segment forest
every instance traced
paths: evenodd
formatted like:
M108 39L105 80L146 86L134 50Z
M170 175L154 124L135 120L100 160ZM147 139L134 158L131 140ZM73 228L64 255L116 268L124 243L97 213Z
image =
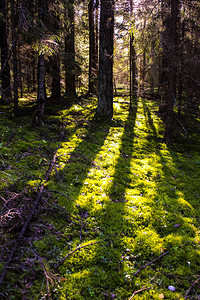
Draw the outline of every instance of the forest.
M188 299L195 300L200 299L200 61L200 0L0 0L0 286L0 299L13 300L76 300Z

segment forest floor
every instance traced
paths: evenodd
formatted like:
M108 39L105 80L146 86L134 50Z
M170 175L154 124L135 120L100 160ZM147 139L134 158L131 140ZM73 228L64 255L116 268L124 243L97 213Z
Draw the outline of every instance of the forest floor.
M0 106L0 199L1 203L0 252L1 277L3 282L0 292L0 299L63 299L92 300L111 299L127 300L134 299L200 299L200 293L200 150L199 118L183 121L177 125L173 145L166 145L163 141L164 128L158 113L158 103L140 99L129 112L129 98L116 97L114 103L114 119L108 123L99 123L93 118L97 103L95 98L77 100L59 103L47 101L43 124L36 128L32 124L32 114L35 103L33 99L20 99L20 116L16 118L11 114L11 108Z

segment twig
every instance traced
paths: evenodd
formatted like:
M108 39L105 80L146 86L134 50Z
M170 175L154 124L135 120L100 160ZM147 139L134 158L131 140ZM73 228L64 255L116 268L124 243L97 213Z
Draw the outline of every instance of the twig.
M136 294L145 290L150 289L150 287L145 287L141 289L134 292L130 298L127 300L131 300Z
M185 298L186 300L190 292L196 283L197 284L200 280L200 276L190 287L185 296Z
M54 285L56 280L58 280L58 276L55 275L48 270L48 268L45 263L43 258L42 257L38 255L38 253L36 249L33 249L33 246L31 242L28 243L31 245L31 249L32 253L36 256L35 257L39 263L43 271L44 275L46 279L47 293L48 298L46 299L50 299L50 285Z
M77 251L85 247L86 247L96 244L104 242L106 239L103 239L105 240L94 242L92 242L88 244L82 246L78 246L77 248L70 252L62 259L57 263L56 267L57 267L62 263L71 255Z
M162 254L158 257L153 260L147 264L143 266L137 271L133 274L133 277L137 275L140 271L144 269L148 266L152 264L156 261L164 256L170 252L171 251L168 251ZM134 292L130 298L127 300L131 300L136 294L145 290L149 289L149 286L148 288L146 287L143 288L139 290Z
M38 193L34 203L34 205L28 216L28 217L14 245L6 262L3 269L0 279L0 284L2 284L10 264L13 258L15 251L18 249L20 242L24 235L29 225L29 224L33 217L37 207L40 201L42 194L44 190L45 183L48 181L54 165L56 160L58 148L57 149L49 165L49 166L44 182L41 186Z
M133 277L137 275L140 271L144 269L148 266L152 264L156 261L164 256L170 252L171 251L168 251L162 254L158 257L153 260L147 264L143 266L137 271L133 274Z

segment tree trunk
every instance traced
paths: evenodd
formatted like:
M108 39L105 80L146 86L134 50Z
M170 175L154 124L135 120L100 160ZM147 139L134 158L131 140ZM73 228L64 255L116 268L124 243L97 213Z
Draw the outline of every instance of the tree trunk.
M132 32L130 35L130 111L132 108L132 103L133 97L135 97L137 93L137 88L136 71L136 54L134 44L134 36ZM130 0L130 16L132 19L133 11L133 2L134 1Z
M134 37L132 33L130 36L130 109L132 109L132 102L133 98L137 95L137 88L136 71L137 73L136 64L136 54L134 44Z
M52 79L51 96L53 98L59 98L61 97L61 93L60 76L60 54L54 54L54 55L51 61L52 65Z
M95 21L96 23L95 9L94 0L90 0L88 5L89 21L89 88L88 93L91 94L96 94L97 92L97 71L98 55L96 52L96 26ZM97 6L96 11L98 8Z
M19 83L18 83L20 90L20 96L22 99L23 95L23 86L22 81L23 83L22 72L22 65L21 58L19 50L19 43L18 46L18 60L19 64L18 62L19 68L19 72L18 79Z
M15 25L16 17L16 12L14 0L11 0L11 10L12 28L12 35L13 53L13 70L14 94L14 114L17 115L18 113L18 63L17 48L15 40L16 34L16 23Z
M113 45L114 23L114 0L101 0L100 26L100 34L99 57L99 66L98 89L98 101L97 114L101 118L111 119L113 115Z
M37 108L34 115L34 119L33 121L36 125L40 126L42 122L42 118L44 114L44 109L46 97L45 77L45 61L43 51L42 49L41 52L38 57L38 65L37 82L38 80L37 87ZM42 40L44 38L43 25L44 21L45 23L45 18L47 14L47 5L46 0L38 0L38 14L39 24L41 31L41 35L40 39Z
M0 14L2 15L0 21L0 37L1 57L1 100L6 102L11 100L12 96L11 94L10 79L10 67L8 61L7 62L8 56L8 46L7 37L6 18L6 5L5 0L1 0L0 3Z
M166 105L167 107L165 119L165 141L167 142L171 142L172 140L173 115L173 110L176 97L176 85L177 63L177 26L179 11L178 7L179 3L179 0L171 0L170 3L170 10L171 15L169 19L169 22L167 22L168 30L167 29L168 35L168 59L169 63L168 70L169 74L168 75L168 89L166 97Z
M31 62L31 74L32 80L31 78L32 82L32 90L34 93L37 89L36 84L37 79L36 78L37 65L37 61L35 57L35 54Z
M183 88L183 55L184 49L185 31L185 21L183 18L181 26L181 36L179 41L180 43L179 52L179 56L178 54L179 59L178 64L179 64L178 75L178 116L181 117L182 110L182 106ZM185 14L185 11L183 11L183 14Z
M68 20L69 24L67 25L65 41L65 58L66 56L65 63L65 91L66 95L72 95L76 96L75 77L75 43L74 38L75 40L75 36L74 29L75 31L74 20L74 0L69 0L68 5L68 13L67 11Z

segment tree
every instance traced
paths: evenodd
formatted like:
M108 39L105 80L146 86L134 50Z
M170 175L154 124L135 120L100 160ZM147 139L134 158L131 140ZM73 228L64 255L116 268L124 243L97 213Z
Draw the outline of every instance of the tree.
M162 65L163 71L162 82L166 87L164 91L164 110L165 132L165 136L164 138L166 142L171 142L172 138L173 117L173 113L174 105L176 97L176 91L177 57L177 46L178 36L177 25L179 13L179 0L165 0L164 4L166 12L166 16L164 21L165 27L163 47L163 67Z
M14 0L11 0L11 10L12 28L12 38L13 56L13 72L14 90L14 114L17 115L18 113L18 74L18 59L16 43L15 39L16 35L16 24L17 8L16 4Z
M137 93L137 88L136 71L136 53L134 45L134 36L132 31L130 34L130 109L132 109L132 99ZM134 1L130 0L130 16L132 19L133 11L133 2Z
M76 89L75 80L76 76L75 72L76 68L75 55L75 40L74 42L75 36L75 30L74 9L74 0L69 0L68 3L67 8L66 6L67 12L66 28L65 41L65 91L66 95L71 95L75 96L76 94Z
M0 3L0 12L1 16L0 21L0 35L1 59L1 99L4 101L8 101L12 96L11 97L10 77L10 68L9 64L8 39L7 31L6 16L6 0L1 0Z
M98 22L97 18L98 12L98 1L92 0L90 0L88 5L89 23L89 88L88 93L91 94L96 94L97 92L97 86L98 58L98 46L97 48L98 42L98 37L97 33L98 29Z
M98 100L97 115L101 118L111 119L113 115L113 45L114 23L114 0L101 0L100 21L100 25L99 48L99 65L98 88Z
M53 49L53 53L50 58L51 70L52 79L51 84L51 97L54 98L60 98L61 96L61 86L60 81L61 77L60 58L60 44L58 36L54 39L55 46L56 45ZM54 6L54 8L55 9L51 10L51 15L50 20L51 20L50 24L52 33L56 36L57 35L61 34L60 29L61 29L60 20L60 14L59 6L56 10Z
M41 49L39 50L38 63L38 74L37 78L38 82L37 87L37 109L36 109L34 121L36 125L41 125L42 119L44 112L44 107L46 98L45 77L45 63L43 45L42 43L44 38L44 29L45 19L47 14L48 8L46 1L47 0L38 0L38 15L39 27L41 32L40 35L40 45Z

